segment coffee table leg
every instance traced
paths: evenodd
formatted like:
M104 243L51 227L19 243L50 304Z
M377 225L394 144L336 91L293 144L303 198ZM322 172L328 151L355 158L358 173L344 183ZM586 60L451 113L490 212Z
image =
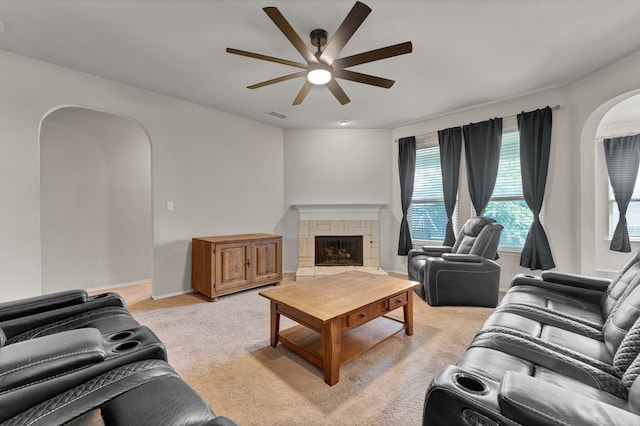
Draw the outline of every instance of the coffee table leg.
M405 334L411 336L413 333L413 290L409 290L407 293L408 297L407 298L407 304L403 306L404 320L406 325Z
M278 342L279 325L280 321L280 315L277 311L277 304L275 301L271 301L271 316L270 320L271 330L270 336L272 341L270 342L272 347L276 347Z
M340 358L342 338L339 321L333 320L325 324L324 325L322 334L323 356L323 369L325 382L330 385L334 385L338 382L339 378Z

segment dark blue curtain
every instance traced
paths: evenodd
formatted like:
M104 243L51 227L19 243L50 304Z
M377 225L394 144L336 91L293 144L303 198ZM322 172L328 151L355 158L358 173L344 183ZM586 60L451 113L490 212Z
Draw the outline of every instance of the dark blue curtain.
M452 247L455 243L455 236L452 218L456 206L459 178L460 157L462 146L462 131L461 126L438 131L439 148L440 156L443 191L444 203L447 219L446 231L443 245Z
M631 252L631 247L628 232L626 217L626 212L630 201L632 197L638 171L638 166L640 158L640 135L629 136L609 139L604 139L603 143L609 178L614 195L619 211L619 220L614 232L610 246L610 250L622 252Z
M465 142L465 150L470 196L477 215L481 215L491 197L496 182L502 137L502 118L496 118L479 123L473 123L463 126L463 131Z
M416 150L415 137L411 136L412 137L400 138L398 142L399 150L399 170L402 210L403 214L400 229L398 251L398 255L404 256L408 254L412 247L410 228L407 216L411 203L413 191L416 156Z
M540 221L540 213L543 203L547 176L550 151L552 120L552 109L548 107L530 112L518 114L517 118L520 137L520 158L523 193L524 198L533 215L533 220L526 238L521 254L520 265L532 269L551 269L555 267L549 243L544 229Z

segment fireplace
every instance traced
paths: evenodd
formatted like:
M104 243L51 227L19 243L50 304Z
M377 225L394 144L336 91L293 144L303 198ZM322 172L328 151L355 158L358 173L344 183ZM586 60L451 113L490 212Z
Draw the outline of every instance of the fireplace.
M363 237L361 236L315 236L315 266L363 266Z
M379 211L382 205L378 204L299 204L295 206L299 212L298 233L298 268L296 272L296 281L310 280L320 276L335 274L352 270L358 270L376 274L387 274L384 270L380 268L380 246ZM325 247L319 247L317 237L320 241L326 236ZM355 243L343 240L357 240Z

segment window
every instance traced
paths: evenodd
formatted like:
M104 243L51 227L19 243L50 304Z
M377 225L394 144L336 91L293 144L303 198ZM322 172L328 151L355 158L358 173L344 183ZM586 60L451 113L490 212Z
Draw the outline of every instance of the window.
M631 200L628 206L626 215L629 238L640 238L640 179L637 178ZM619 218L619 211L618 206L615 200L611 186L609 181L608 189L609 187L609 238L613 238L612 237Z
M482 214L491 217L504 226L499 244L502 247L523 248L528 231L533 220L533 215L526 203L523 196L521 176L519 146L519 133L516 129L510 128L503 131L497 179L491 199Z
M521 177L519 146L519 134L515 122L505 127L503 132L497 179L493 194L483 214L493 218L505 227L501 234L500 248L523 248L533 217L533 215L526 203L523 196ZM437 134L417 142L415 175L412 203L408 213L408 219L414 244L425 245L429 242L444 242L447 219L443 200L442 179ZM636 210L640 219L640 187L639 185ZM457 213L453 213L454 229L457 235ZM640 236L640 227L637 228L638 236Z
M408 217L412 238L416 244L425 244L429 241L435 241L440 242L444 241L447 219L443 197L442 181L439 148L436 134L418 143L416 150L416 162L412 203L408 213Z

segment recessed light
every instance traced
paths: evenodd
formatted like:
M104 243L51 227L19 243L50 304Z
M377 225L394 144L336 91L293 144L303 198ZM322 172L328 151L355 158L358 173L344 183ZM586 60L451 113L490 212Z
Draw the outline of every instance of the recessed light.
M338 123L342 126L347 126L345 125L349 124L349 120L342 119L344 120L339 120Z

